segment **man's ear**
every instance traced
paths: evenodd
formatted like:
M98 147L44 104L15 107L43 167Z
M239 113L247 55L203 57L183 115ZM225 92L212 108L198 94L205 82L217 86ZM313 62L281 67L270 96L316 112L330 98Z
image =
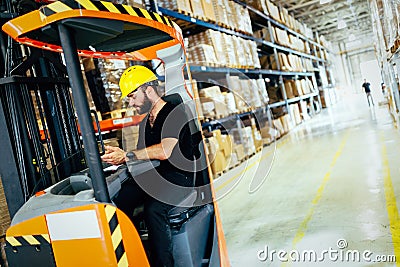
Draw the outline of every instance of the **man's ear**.
M155 92L154 92L155 90L152 86L148 85L145 90L145 92L147 96L148 97L152 97Z

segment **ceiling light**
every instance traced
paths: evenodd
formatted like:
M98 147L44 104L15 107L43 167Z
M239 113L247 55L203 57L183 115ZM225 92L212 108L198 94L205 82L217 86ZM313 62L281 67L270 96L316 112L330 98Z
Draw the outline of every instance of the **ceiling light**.
M338 19L338 29L343 29L347 27L347 26L346 22L342 19Z

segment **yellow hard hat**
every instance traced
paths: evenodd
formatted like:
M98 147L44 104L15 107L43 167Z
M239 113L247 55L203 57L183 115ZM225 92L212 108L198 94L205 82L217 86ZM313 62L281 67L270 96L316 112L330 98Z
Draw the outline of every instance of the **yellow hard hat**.
M120 79L119 84L120 90L122 94L121 99L125 97L129 94L134 91L142 85L148 82L152 81L157 80L156 76L152 71L145 67L140 65L136 65L130 67L124 71Z

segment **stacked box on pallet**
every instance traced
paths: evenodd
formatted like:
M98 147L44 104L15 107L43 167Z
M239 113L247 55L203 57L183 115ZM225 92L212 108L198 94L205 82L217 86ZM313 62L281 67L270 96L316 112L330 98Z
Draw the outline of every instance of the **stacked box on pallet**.
M288 60L288 56L287 55L282 53L278 53L278 57L281 69L281 70L286 71L292 71L294 70L292 66L290 64Z
M287 133L291 130L293 129L294 125L291 119L290 120L290 115L288 114L286 114L284 115L279 118L280 120L285 133Z
M293 54L289 54L288 56L288 60L290 65L294 71L298 71L300 72L304 71L304 69L303 65L299 56Z
M235 3L232 1L228 1L228 5L226 9L228 17L229 26L233 29L237 30L238 28L237 13L236 15Z
M289 80L285 80L284 83L285 90L287 99L290 99L295 97L294 91L293 88L293 81Z
M234 95L236 106L238 112L243 112L247 110L249 106L245 101L245 100L242 96L242 92L241 94L242 88L241 83L239 77L235 76L229 76L228 75L227 80L228 87Z
M236 58L236 53L233 38L231 35L223 34L222 37L224 38L225 46L225 55L228 67L236 67L239 65Z
M228 4L228 0L213 0L212 2L214 10L215 16L217 23L221 23L223 25L228 26L229 22L228 23L228 18L227 14L226 7Z
M226 65L226 58L224 52L225 41L223 37L221 32L215 31L210 29L202 33L195 35L189 37L189 43L192 44L205 44L213 46L213 48L215 52L216 61L220 64L224 66Z
M236 92L245 102L246 100L246 104L248 107L252 107L252 97L251 86L252 86L248 79L239 79L240 87L240 91Z
M201 0L190 0L192 11L193 15L198 18L203 19L205 16L203 9L202 3Z
M301 80L296 80L295 82L296 86L297 94L300 96L305 94L303 90Z
M230 164L232 157L233 150L232 139L229 135L222 135L220 130L213 130L212 133L212 137L206 138L206 142L208 150L208 156L212 171L215 175L223 171L227 170L227 168ZM233 159L237 159L236 155Z
M242 61L245 63L241 66L243 66L247 68L252 67L254 66L253 57L251 51L251 49L247 40L240 38L239 37L240 43L240 44L243 48L243 54L240 54L240 53L238 50L237 53L238 58L242 58L240 57L246 58Z
M261 68L260 58L259 58L257 50L257 44L253 41L249 41L251 40L247 41L250 47L251 54L253 59L253 67L256 68Z
M297 104L291 104L290 106L289 104L289 109L290 115L293 119L295 124L297 125L301 123L302 121L301 115L300 112L299 105Z
M270 127L268 123L267 124L260 128L260 132L263 142L264 145L267 145L273 142L273 141L279 137L280 133L274 127Z
M233 1L229 1L231 8L233 16L233 21L235 26L234 28L238 31L244 30L243 29L243 25L241 25L242 22L240 5Z
M278 118L273 120L273 125L275 129L279 132L279 135L276 137L278 138L286 133L285 132L285 131L282 124L281 120Z
M287 9L283 7L281 7L280 10L280 14L281 22L290 27L289 24L290 26L289 17L289 13Z
M217 137L211 136L213 137L210 137L205 140L206 144L207 152L208 157L212 173L216 175L226 169L227 165L224 155L219 146L219 144L216 138Z
M257 128L255 118L251 118L251 123L252 133L255 149L257 150L263 147L263 142L262 137L260 132Z
M250 84L251 100L251 105L253 108L258 108L262 106L263 106L263 102L258 85L257 80L255 80L251 79L250 81L249 79Z
M191 64L196 65L201 65L212 66L216 64L217 62L213 46L204 44L199 44L195 46L188 49L187 50L188 60Z
M251 6L257 9L258 10L263 12L263 13L268 15L268 8L266 4L265 0L247 0L246 3Z
M213 116L213 111L217 118L220 118L225 117L229 115L229 112L226 106L224 97L222 94L219 86L211 86L213 87L209 87L201 89L199 93L200 99L201 104L202 102L204 116L214 117ZM214 109L212 110L212 106L214 106ZM213 105L210 103L212 101Z
M238 112L236 105L235 98L234 94L231 92L225 92L221 93L223 94L225 100L225 104L228 110L229 114L234 114Z
M308 113L308 106L307 102L303 101L301 101L299 102L300 106L300 112L303 120L305 121L311 118Z
M280 21L281 20L280 15L280 13L278 7L270 1L268 0L266 0L266 4L268 9L268 13L269 13L271 17L278 21Z
M271 42L271 40L268 28L266 27L263 28L259 30L255 31L253 36L256 38Z
M307 58L304 58L303 61L305 66L304 66L306 70L307 71L311 72L314 71L314 67L311 59Z
M136 149L137 143L139 136L139 126L130 126L128 127L124 127L122 130L122 147L129 151ZM126 113L126 116L131 116L135 115L135 111L132 109L128 109Z
M265 80L263 79L256 79L257 87L262 103L266 105L269 101L268 93L266 87Z
M158 1L159 5L164 8L166 9L178 11L182 13L187 13L192 14L192 12L190 0L160 0L162 1Z
M253 134L253 130L251 126L249 126L241 129L241 132L243 140L244 149L247 156L249 156L256 152L256 148L254 142Z
M247 61L246 57L243 56L245 52L244 51L244 47L243 47L241 42L241 38L240 38L236 36L230 36L232 37L233 45L235 53L235 56L238 67L243 67L247 65Z
M290 47L290 43L288 35L286 31L287 30L282 30L278 28L275 28L276 36L277 37L276 42L281 45L288 47Z
M215 14L213 5L212 0L201 0L201 3L203 8L203 12L206 19L207 20L214 22L216 22L216 16Z
M119 89L119 80L123 72L129 65L128 61L123 60L107 59L99 59L98 63L98 67L100 71L104 88L109 96L108 97L108 103L111 110L121 109L126 103L127 99L122 100L120 99L121 93ZM87 59L90 63L94 61L90 58L85 58L84 63Z
M192 81L187 81L186 79L185 83L188 88L192 93L193 91L193 95L196 107L197 113L198 116L200 120L204 119L204 116L202 107L198 90L197 81L193 79Z
M253 34L252 23L250 16L249 10L248 9L243 7L238 4L240 6L241 10L241 17L242 21L241 22L243 25L243 30L244 32L249 34Z

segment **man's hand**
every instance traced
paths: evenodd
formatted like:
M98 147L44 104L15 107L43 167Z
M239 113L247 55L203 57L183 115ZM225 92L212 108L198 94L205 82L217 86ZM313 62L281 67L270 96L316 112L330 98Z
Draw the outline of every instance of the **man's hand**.
M122 164L126 162L126 152L121 149L117 147L107 146L105 146L106 151L105 152L105 153L101 158L103 161L109 163L113 165L118 165Z

